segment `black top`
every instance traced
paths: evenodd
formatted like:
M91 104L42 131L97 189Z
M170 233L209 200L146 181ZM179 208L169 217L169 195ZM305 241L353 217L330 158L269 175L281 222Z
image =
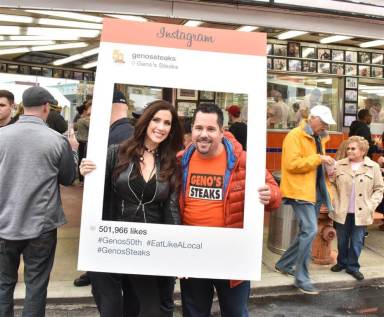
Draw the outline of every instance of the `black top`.
M134 164L131 173L127 170L120 174L116 181L115 190L118 195L123 199L123 204L133 207L129 213L125 215L126 220L137 222L146 222L150 219L150 222L158 223L162 223L162 213L152 214L148 212L150 203L152 206L157 204L157 208L161 210L161 201L157 195L156 197L156 178L154 174L147 183L144 179L137 164ZM126 212L129 209L125 208Z
M350 136L359 136L363 137L368 141L369 145L369 149L367 154L371 159L373 153L377 152L377 147L372 140L371 133L369 126L364 122L358 120L354 120L356 121L353 121L350 127L349 137Z
M235 122L230 126L229 130L234 136L239 143L241 143L242 146L245 151L247 150L247 145L246 147L247 139L247 124L246 124L242 122Z
M59 113L55 110L51 109L48 115L46 122L49 127L54 130L62 134L68 129L68 125L64 118L62 117L60 113Z
M0 126L0 128L4 127L8 125L10 125L14 123L18 120L18 117L12 117L10 121L5 125L4 126Z
M7 125L9 125L15 123L19 118L15 116L16 117L12 117L10 121Z
M124 178L124 175L119 177L116 184L116 191L123 194L125 200L131 203L137 204L139 203L138 198L143 203L147 203L153 199L155 193L156 187L156 178L154 174L148 182L145 181L136 164L134 164L132 172L129 178L129 188L127 183Z
M108 145L117 144L119 144L128 139L133 135L134 131L134 129L127 118L121 118L115 122L110 126L109 135Z
M159 174L160 166L158 160L156 160L156 176L152 177L147 184L133 162L129 164L126 170L122 171L116 179L113 174L114 170L118 163L118 145L112 145L108 148L104 191L103 220L155 223L174 224L180 224L180 218L178 202L179 194L171 185L169 181L159 181ZM143 198L141 200L141 194L143 194ZM138 200L133 193L140 199Z

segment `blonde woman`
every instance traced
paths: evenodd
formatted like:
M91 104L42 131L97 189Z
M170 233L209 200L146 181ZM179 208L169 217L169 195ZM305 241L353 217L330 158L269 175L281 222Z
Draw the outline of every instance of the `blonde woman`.
M346 143L346 151L347 157L336 162L336 169L333 180L334 211L330 213L330 218L334 219L334 225L337 231L338 251L337 264L332 267L330 271L337 272L344 270L358 280L363 280L364 276L360 271L360 265L358 261L362 248L366 226L373 223L373 215L377 206L381 201L383 196L384 184L379 165L370 159L367 155L369 144L363 137L357 136L351 136Z
M346 150L348 142L348 138L347 140L343 140L340 144L336 153L335 157L336 161L343 159L347 157Z

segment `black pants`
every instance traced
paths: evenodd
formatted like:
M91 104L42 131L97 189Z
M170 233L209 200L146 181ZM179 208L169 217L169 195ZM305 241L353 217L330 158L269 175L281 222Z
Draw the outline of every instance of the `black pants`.
M130 275L96 272L88 272L92 285L92 292L101 317L172 317L174 306L173 297L175 278L139 275Z
M26 288L26 293L22 317L41 317L45 316L45 309L47 293L47 288L50 274L53 264L57 238L57 231L55 230L41 234L38 238L27 240L8 240L0 239L0 317L10 317L14 316L13 309L14 304L13 297L14 290L18 279L18 270L20 262L20 256L23 255L24 265L24 277Z
M248 317L248 311L247 306L250 293L250 281L245 281L233 288L230 287L230 281L225 280L194 278L187 279L181 279L180 282L182 301L182 305L183 317L210 317L214 294L214 290L216 290L222 317Z
M78 163L79 177L79 181L82 182L84 181L84 175L83 177L80 173L79 167L82 159L86 157L87 143L88 142L80 142L79 140L78 155Z

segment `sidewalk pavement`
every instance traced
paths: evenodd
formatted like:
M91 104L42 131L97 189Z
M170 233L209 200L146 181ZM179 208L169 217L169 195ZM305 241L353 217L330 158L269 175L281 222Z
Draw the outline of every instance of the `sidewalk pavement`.
M58 230L58 241L55 260L48 289L48 301L87 302L92 301L92 297L90 287L73 287L73 280L82 273L77 271L77 261L79 237L82 194L82 187L78 184L74 186L61 188L61 192L68 223ZM384 283L384 231L378 231L378 223L369 227L369 234L365 241L365 246L360 257L361 271L366 279L360 282L344 272L335 273L330 271L331 265L321 265L311 264L310 271L315 286L321 290L326 290L342 288L349 288L376 283ZM272 252L267 248L268 234L269 213L266 213L264 229L264 244L262 262L262 273L261 280L252 282L252 296L262 297L298 293L297 289L293 286L294 278L275 272L274 266L281 255ZM23 267L21 262L19 273L19 280L15 292L15 298L19 303L24 297L25 293L22 272ZM178 282L176 288L176 299L180 299ZM335 239L332 245L332 250L337 250Z
M378 230L378 225L376 224L369 227L369 236L366 238L365 245L360 258L361 270L365 277L364 281L357 281L351 276L343 271L336 273L330 271L331 265L321 265L311 264L310 271L314 285L321 291L350 288L374 284L384 284L384 232ZM54 268L48 290L48 297L50 302L68 302L72 303L81 302L92 302L92 297L90 287L73 287L73 281L80 273L76 271L78 233L78 229L60 229L59 240ZM252 297L260 297L286 295L298 293L298 290L293 286L294 278L275 272L274 266L280 255L270 251L267 246L268 230L266 226L264 234L264 244L262 264L262 276L261 280L252 282ZM24 296L24 285L21 280L16 287L15 298L21 300ZM177 282L175 299L179 300L179 286ZM336 250L336 240L333 243L333 250Z

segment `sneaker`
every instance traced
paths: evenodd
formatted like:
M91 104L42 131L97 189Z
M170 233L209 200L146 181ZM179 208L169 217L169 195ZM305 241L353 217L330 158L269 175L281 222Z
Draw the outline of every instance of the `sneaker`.
M295 277L295 273L294 269L291 269L293 268L286 270L288 271L283 270L276 265L275 266L275 271L284 275L288 275L294 277Z
M345 270L347 271L345 272L353 276L356 280L360 281L364 279L364 275L359 271L358 270L356 271Z
M91 283L89 276L88 277L87 273L84 273L74 280L74 285L77 287L81 287L90 285Z
M339 264L336 264L329 269L333 272L340 272L345 269L344 268L344 267Z
M319 293L319 291L311 284L299 286L297 284L293 284L298 288L298 290L305 294L314 295L320 294Z

